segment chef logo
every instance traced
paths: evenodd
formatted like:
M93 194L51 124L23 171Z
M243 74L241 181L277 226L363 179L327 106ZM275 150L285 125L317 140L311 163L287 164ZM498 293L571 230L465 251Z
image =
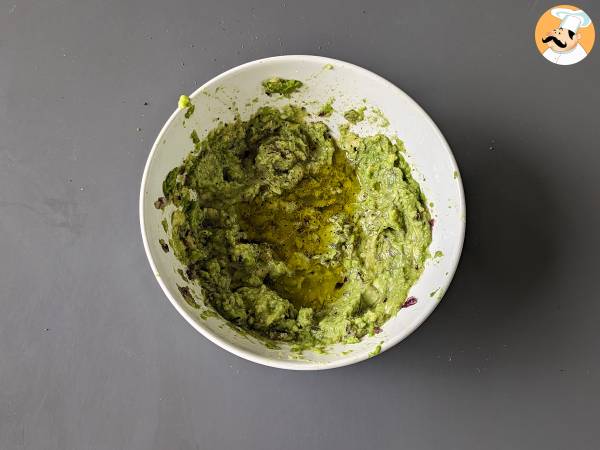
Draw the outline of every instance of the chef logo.
M544 58L555 64L562 65L569 65L577 63L585 58L593 48L595 37L595 29L590 17L582 10L577 7L569 5L560 5L547 11L540 17L535 30L535 41L538 49Z

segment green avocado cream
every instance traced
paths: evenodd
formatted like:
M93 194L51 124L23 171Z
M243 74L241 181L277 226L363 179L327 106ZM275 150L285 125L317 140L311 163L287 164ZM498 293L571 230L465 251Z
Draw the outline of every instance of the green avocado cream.
M219 125L201 140L193 133L194 149L179 167L174 168L164 180L163 189L166 203L172 205L168 245L181 263L186 266L185 277L201 287L204 298L222 317L268 342L285 341L300 349L313 349L336 343L354 343L380 326L399 311L407 297L408 291L422 273L431 240L430 214L423 194L402 154L404 150L400 141L393 142L382 134L361 138L342 126L339 139L334 139L330 129L316 117L309 122L303 109L290 105L282 108L262 107L249 119ZM190 291L185 290L186 301L191 304L202 301L190 299Z

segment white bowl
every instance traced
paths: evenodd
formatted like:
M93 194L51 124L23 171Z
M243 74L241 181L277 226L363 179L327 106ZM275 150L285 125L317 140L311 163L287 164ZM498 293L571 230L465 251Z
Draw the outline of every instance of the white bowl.
M176 110L163 127L150 152L142 178L140 197L140 221L144 247L152 269L163 291L180 314L201 334L224 349L250 361L279 368L302 370L314 370L338 367L358 362L387 349L404 339L426 319L437 305L451 281L461 254L465 228L465 203L462 185L455 160L445 139L428 115L404 92L378 75L350 63L317 56L290 55L268 58L247 63L232 69L210 80L191 95L196 110L190 119L185 119L183 110ZM329 98L335 96L336 113L327 120L335 134L338 124L344 122L339 112L364 104L379 108L391 123L384 129L366 120L353 128L361 134L383 133L397 136L404 141L407 152L406 157L429 202L435 222L430 250L432 255L439 250L444 256L429 259L422 275L409 294L419 300L414 306L402 309L382 327L382 332L373 336L367 336L358 344L338 344L329 348L325 354L306 352L300 358L285 345L278 349L268 348L260 341L238 332L208 306L197 309L190 308L177 288L186 284L176 271L182 267L171 252L165 254L158 242L160 238L168 240L161 224L163 214L152 205L162 194L162 182L169 171L179 165L192 148L190 133L195 128L201 138L216 125L215 120L232 121L237 107L242 118L248 118L260 105L270 104L281 105L290 101L279 96L268 97L262 92L261 82L274 76L301 80L306 86L292 96L292 102L306 104L308 109L315 111Z

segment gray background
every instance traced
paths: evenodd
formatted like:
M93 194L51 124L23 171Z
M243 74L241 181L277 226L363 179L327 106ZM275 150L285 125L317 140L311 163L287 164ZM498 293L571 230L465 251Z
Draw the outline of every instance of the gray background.
M600 125L600 48L575 67L553 66L536 53L532 34L539 15L553 4L543 1L283 1L168 1L0 0L0 449L111 449L345 449L591 449L600 447L600 335L599 331ZM174 108L179 94L242 62L279 54L320 54L354 62L388 78L416 99L439 125L453 149L463 174L468 206L467 236L462 261L451 288L431 318L405 342L376 358L354 366L320 373L294 373L255 365L227 353L197 334L167 302L148 266L140 238L137 210L140 176L153 139ZM578 1L599 25L599 2Z

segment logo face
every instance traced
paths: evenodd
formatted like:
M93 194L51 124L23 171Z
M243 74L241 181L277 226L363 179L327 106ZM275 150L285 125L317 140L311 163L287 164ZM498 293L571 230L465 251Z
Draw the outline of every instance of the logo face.
M595 38L595 29L590 17L582 10L575 6L569 5L560 5L547 10L538 20L535 31L535 42L538 49L544 58L555 64L562 65L571 65L582 61L591 52Z

